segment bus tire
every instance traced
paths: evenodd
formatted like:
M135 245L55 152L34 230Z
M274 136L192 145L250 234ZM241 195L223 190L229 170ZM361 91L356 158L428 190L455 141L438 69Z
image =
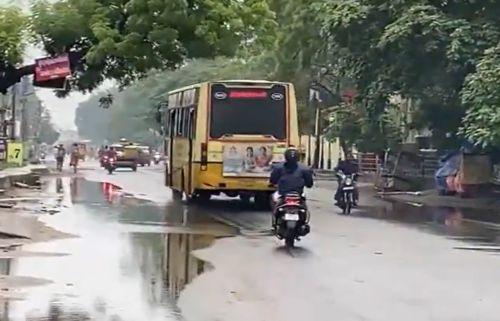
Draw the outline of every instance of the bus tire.
M240 194L240 198L241 202L243 202L245 204L249 204L250 202L251 196L248 194Z
M262 192L258 192L260 193L256 193L254 198L257 208L262 209L269 209L270 207L270 194L268 193Z

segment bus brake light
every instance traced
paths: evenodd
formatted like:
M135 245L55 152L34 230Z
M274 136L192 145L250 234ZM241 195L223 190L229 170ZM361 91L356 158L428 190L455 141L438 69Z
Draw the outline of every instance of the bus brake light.
M247 90L232 90L234 91L230 91L229 96L230 98L239 99L263 98L267 98L267 92L263 90L255 91L257 90L251 90L253 91Z

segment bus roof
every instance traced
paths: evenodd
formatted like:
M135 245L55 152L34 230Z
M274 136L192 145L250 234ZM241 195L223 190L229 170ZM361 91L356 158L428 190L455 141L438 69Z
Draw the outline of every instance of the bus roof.
M205 84L221 83L228 84L236 85L241 84L241 85L248 84L252 84L254 85L259 84L263 84L267 85L272 84L283 84L287 85L291 83L289 83L277 81L259 80L247 80L243 79L239 80L235 79L236 80L224 80L205 82L194 84L176 89L169 92L168 91L168 95L187 90L195 88L198 88Z

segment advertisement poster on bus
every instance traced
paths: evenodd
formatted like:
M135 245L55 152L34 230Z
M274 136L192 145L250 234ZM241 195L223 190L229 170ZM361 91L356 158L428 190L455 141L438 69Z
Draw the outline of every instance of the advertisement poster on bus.
M223 176L246 177L269 177L273 164L282 160L273 157L273 145L257 144L228 144L223 147Z

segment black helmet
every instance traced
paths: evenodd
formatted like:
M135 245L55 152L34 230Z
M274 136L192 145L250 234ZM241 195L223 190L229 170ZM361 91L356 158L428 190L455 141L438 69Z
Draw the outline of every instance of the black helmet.
M286 163L290 164L294 164L298 163L299 157L299 155L297 149L293 148L289 148L285 151L284 155Z

